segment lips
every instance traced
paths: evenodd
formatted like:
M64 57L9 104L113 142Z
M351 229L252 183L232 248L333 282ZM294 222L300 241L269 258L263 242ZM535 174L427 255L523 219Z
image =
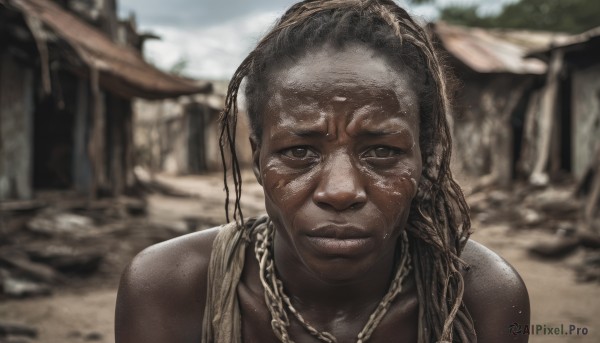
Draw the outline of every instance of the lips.
M368 231L364 229L352 226L347 226L327 225L311 230L306 236L309 244L319 254L328 256L349 257L363 254L373 249L374 239Z
M342 240L367 238L371 236L368 230L353 226L347 225L324 225L311 230L306 235L310 237L321 238L326 238Z

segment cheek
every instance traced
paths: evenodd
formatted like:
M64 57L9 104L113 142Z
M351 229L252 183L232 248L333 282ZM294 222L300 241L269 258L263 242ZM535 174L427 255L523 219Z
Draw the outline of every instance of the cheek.
M276 157L266 157L262 170L263 186L266 197L274 206L291 210L295 209L303 203L312 193L313 185L316 178L317 170L314 168L305 172L299 172L288 167Z
M386 173L377 173L370 171L364 172L367 178L366 182L369 186L370 191L368 192L371 199L376 205L382 218L385 218L388 227L404 227L411 205L412 200L416 194L421 170L419 161L412 163L404 163L392 172Z
M293 170L286 166L276 158L266 158L261 169L265 199L265 205L267 213L273 222L283 240L293 245L290 233L293 229L297 216L302 214L301 208L312 194L313 185L315 181L317 172L313 170L303 173Z
M416 196L422 172L422 166L420 146L418 144L414 144L412 152L412 158L406 161L406 163L402 164L399 169L399 176L398 180L402 183L398 186L405 188L405 194L409 196L411 200Z

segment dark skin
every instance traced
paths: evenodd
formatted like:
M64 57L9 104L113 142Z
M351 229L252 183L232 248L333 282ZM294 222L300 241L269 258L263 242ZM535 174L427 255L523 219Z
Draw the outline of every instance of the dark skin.
M386 291L392 278L396 243L405 226L422 167L419 143L419 112L417 96L412 89L410 73L394 67L367 46L349 45L341 50L325 46L291 62L282 64L270 74L268 97L264 107L262 137L252 140L255 174L264 189L266 209L275 226L274 258L278 272L294 305L309 323L336 336L339 342L353 342ZM211 247L218 230L212 229L181 237L152 247L139 254L125 271L118 295L116 319L116 343L149 342L200 342L206 290L206 278ZM473 317L479 342L527 342L527 336L510 336L507 327L513 323L529 323L529 300L523 281L511 266L490 250L470 240L461 256L471 267L464 272L465 286L464 302ZM244 342L277 342L270 325L270 314L266 305L253 248L249 248L238 292L241 307ZM417 336L418 301L413 273L404 282L403 290L373 334L371 342L416 342ZM292 320L289 332L295 342L318 342L307 333L296 320Z

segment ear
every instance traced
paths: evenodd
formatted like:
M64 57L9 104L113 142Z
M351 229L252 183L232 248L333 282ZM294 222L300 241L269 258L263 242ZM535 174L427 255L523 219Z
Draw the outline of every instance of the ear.
M252 152L252 168L256 178L259 184L262 186L262 177L260 169L260 155L261 149L260 145L258 141L254 135L251 135L249 139L250 141Z

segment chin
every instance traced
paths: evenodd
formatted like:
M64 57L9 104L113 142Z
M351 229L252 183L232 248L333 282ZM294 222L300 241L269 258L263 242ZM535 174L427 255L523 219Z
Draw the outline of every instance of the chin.
M376 265L375 259L369 256L363 257L359 259L354 258L340 257L321 258L315 259L313 256L302 258L305 266L315 277L325 283L332 284L349 284L363 280L369 275Z

